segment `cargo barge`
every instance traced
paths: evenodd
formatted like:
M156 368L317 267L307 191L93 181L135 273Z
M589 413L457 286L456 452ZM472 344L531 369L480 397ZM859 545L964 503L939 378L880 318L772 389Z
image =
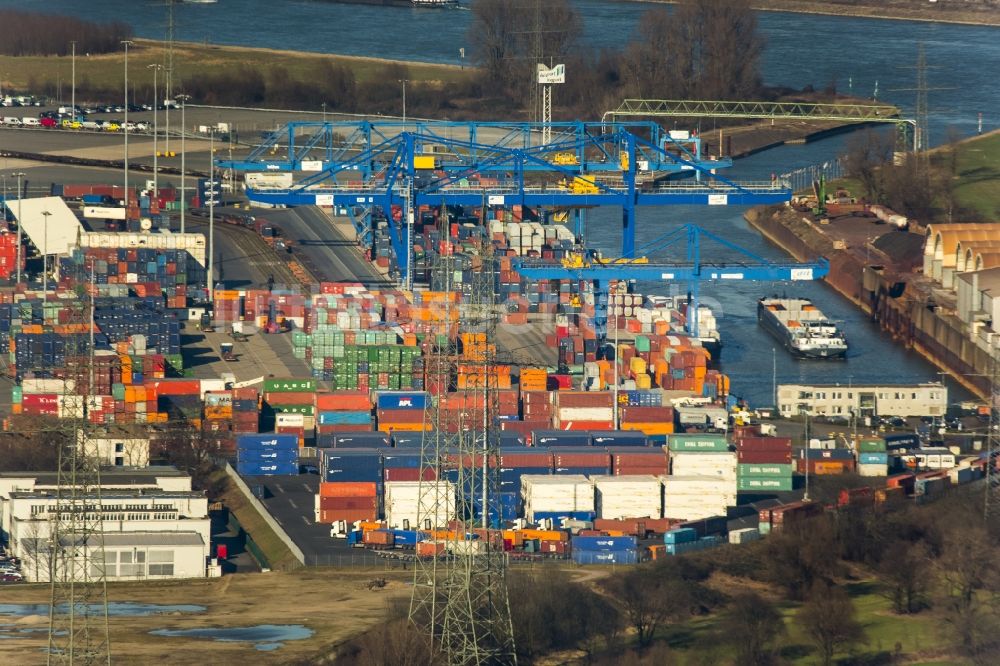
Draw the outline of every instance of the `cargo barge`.
M325 0L323 1L345 4L358 4L397 7L428 8L454 8L460 6L458 0Z
M842 332L808 299L768 298L764 297L758 303L758 322L796 357L808 359L844 359L847 351L847 344Z

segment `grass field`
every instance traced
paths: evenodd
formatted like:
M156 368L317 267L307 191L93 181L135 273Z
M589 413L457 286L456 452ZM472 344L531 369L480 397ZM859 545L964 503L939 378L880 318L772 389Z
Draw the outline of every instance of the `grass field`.
M965 141L958 145L958 180L956 186L956 193L961 206L977 211L986 220L1000 219L1000 130L986 135Z
M229 479L224 472L218 472L221 478L225 478L226 482L225 490L219 498L228 510L234 514L245 531L249 533L268 559L272 568L281 570L298 567L298 562L295 557L285 544L268 525L249 501Z
M400 63L378 59L250 48L207 45L192 43L177 43L174 50L175 76L174 90L183 91L183 81L209 70L220 73L254 63L263 70L279 67L285 68L292 79L306 80L320 63L327 62L352 68L357 82L371 81L383 76L387 66L394 65L405 68L403 75L414 83L459 81L468 77L473 70L453 66L424 63ZM22 57L0 56L0 66L4 87L34 92L49 84L54 88L61 86L64 99L70 98L72 57ZM99 88L124 88L124 52L91 56L78 52L76 60L76 74L78 86L85 81ZM166 63L166 48L161 42L137 39L129 51L129 87L145 88L152 85L154 72L148 65Z

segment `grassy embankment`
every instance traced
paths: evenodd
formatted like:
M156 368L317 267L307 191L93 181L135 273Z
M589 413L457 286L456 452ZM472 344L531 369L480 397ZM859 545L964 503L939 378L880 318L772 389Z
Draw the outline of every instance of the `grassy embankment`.
M193 79L206 72L217 74L236 71L250 64L261 69L283 68L295 80L306 81L319 64L326 63L349 67L359 83L377 80L389 65L405 67L407 78L414 82L450 82L465 80L475 70L439 64L390 61L368 58L255 48L208 45L192 43L176 43L174 51L176 89L183 90L183 81ZM0 71L4 72L5 87L36 92L47 85L54 88L61 84L65 99L69 99L71 76L71 57L41 56L0 56ZM78 87L85 87L85 83L96 88L124 88L124 52L102 55L76 54L76 74ZM152 85L154 72L148 65L165 63L165 46L159 41L137 39L129 52L129 87L147 87Z
M977 211L983 219L992 220L1000 219L1000 130L961 142L955 148L957 156L956 196L962 207ZM943 161L949 159L950 148L937 150L932 159Z

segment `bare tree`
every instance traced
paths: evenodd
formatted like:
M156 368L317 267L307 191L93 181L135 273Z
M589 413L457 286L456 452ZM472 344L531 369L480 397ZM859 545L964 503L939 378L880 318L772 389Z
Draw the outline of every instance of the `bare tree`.
M932 572L930 555L927 546L923 542L913 543L902 540L894 540L885 550L878 569L885 596L892 602L894 611L899 614L917 613L928 606L927 596Z
M643 569L633 569L623 574L616 582L616 590L622 600L628 623L635 629L638 642L641 647L649 646L662 625L669 621L690 616L695 596L692 588L697 584L665 571L654 571Z
M869 201L878 202L883 198L884 188L884 178L883 169L891 166L893 154L893 141L883 133L869 130L853 134L847 143L847 152L844 156L844 167L847 175L860 181L863 189L863 194Z
M953 530L946 541L942 555L938 562L938 571L940 582L940 603L945 621L951 628L968 656L980 663L991 663L983 659L996 654L989 649L997 644L996 634L1000 626L998 603L1000 599L1000 579L995 566L996 545L982 525L975 525Z
M861 624L856 620L854 606L846 591L839 587L821 583L814 586L808 600L797 613L797 621L819 650L823 665L828 666L833 662L833 655L837 652L850 647L864 639L864 634Z
M785 632L783 617L776 607L766 599L753 592L744 592L735 597L721 620L721 642L729 644L734 648L737 666L765 666L772 663L775 657L774 641Z

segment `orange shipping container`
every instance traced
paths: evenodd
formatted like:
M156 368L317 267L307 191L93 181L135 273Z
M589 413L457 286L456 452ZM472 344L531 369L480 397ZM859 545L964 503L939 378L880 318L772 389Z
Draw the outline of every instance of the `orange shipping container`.
M320 482L320 497L372 497L377 496L377 484L374 482Z
M371 409L371 400L367 391L342 391L333 393L320 393L315 395L315 403L317 411L365 411Z
M620 429L630 431L640 431L648 435L661 435L674 433L674 427L673 423L663 422L650 422L646 423L636 422L631 423L620 423Z
M555 530L524 529L520 531L522 539L534 539L552 541L569 541L569 534L563 531Z

